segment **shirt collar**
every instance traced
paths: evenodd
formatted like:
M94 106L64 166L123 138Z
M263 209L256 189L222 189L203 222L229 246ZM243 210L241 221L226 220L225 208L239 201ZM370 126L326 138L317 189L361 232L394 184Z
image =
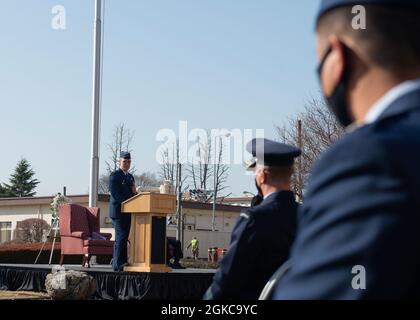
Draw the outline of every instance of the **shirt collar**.
M376 121L387 108L394 102L399 98L416 90L420 89L420 77L419 79L407 81L400 84L396 86L390 90L371 107L367 114L365 118L364 125L370 124Z
M272 193L268 193L268 194L264 196L264 200L265 200L272 195L276 193L277 192L270 192Z

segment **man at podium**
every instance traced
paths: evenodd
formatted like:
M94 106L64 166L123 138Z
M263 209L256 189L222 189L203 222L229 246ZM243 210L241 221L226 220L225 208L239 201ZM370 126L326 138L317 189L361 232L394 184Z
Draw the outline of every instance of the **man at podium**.
M136 189L134 176L128 172L131 166L131 154L128 152L121 152L120 156L119 169L112 173L111 173L109 181L110 199L109 214L115 229L115 243L113 257L113 271L122 271L124 267L128 263L127 250L127 246L131 224L131 214L121 214L121 203L129 199L137 194Z

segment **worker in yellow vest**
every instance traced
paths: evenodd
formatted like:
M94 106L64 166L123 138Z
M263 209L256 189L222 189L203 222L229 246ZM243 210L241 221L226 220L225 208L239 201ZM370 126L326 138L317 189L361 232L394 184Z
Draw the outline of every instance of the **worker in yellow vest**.
M187 247L187 249L191 247L193 258L194 260L198 259L199 249L199 242L195 236L191 241L190 243Z

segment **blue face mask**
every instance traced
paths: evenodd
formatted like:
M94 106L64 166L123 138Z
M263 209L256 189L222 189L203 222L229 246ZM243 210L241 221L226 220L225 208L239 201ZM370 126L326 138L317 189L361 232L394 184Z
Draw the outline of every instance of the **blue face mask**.
M354 120L349 111L350 110L346 100L346 93L348 78L348 73L345 69L342 78L337 85L330 97L324 96L330 109L334 114L339 122L345 127L346 127L353 123ZM321 77L323 68L328 57L332 53L332 48L330 46L317 69L319 80L322 85Z

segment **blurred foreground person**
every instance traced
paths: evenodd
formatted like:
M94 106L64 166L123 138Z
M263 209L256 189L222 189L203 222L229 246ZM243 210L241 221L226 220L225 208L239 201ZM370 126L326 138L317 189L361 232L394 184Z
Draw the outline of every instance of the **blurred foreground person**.
M320 81L329 106L343 125L348 126L348 133L325 153L313 170L303 205L299 212L299 230L291 255L291 268L277 284L274 294L274 299L375 299L420 298L420 173L419 169L420 159L420 0L323 0L317 22L317 46ZM365 29L357 24L366 18Z

